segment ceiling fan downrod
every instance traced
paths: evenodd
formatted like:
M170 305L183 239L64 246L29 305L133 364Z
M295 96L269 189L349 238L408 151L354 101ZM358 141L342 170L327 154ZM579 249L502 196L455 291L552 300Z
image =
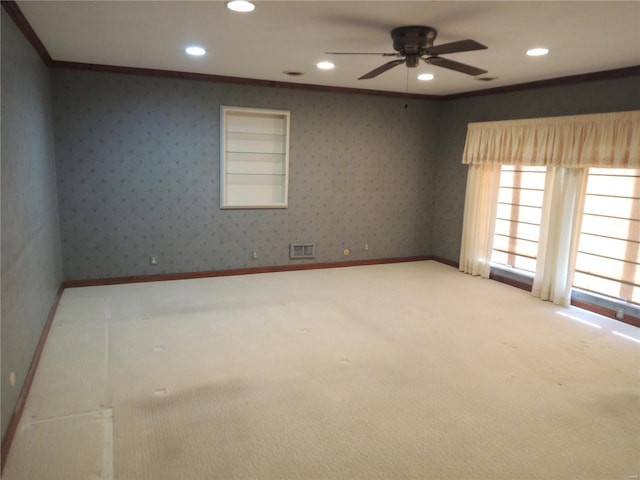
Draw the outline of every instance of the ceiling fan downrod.
M408 54L410 55L406 55L406 60L405 62L407 67L414 68L418 66L421 58L419 54Z

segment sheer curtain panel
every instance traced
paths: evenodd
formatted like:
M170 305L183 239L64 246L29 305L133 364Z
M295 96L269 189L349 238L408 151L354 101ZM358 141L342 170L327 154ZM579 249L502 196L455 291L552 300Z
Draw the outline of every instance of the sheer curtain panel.
M470 165L468 172L463 224L463 228L459 266L460 270L471 275L480 275L485 278L489 278L492 247L494 234L501 166L497 163L496 164Z
M580 231L586 189L587 169L548 167L547 170L536 269L532 291L533 295L560 305L569 306L574 268Z

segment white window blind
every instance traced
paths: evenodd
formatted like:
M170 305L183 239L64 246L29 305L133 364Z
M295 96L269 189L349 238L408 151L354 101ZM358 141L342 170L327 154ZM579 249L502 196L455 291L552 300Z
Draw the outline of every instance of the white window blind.
M545 180L546 167L528 166L503 165L501 169L499 193L492 256L491 260L493 264L510 267L527 272L535 272Z
M640 304L640 169L620 169L590 168L589 173L581 233L578 250L573 286L579 289L635 304Z

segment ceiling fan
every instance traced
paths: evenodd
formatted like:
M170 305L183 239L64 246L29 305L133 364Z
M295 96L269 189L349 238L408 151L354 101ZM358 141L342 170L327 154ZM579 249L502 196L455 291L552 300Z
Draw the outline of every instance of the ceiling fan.
M487 47L473 40L469 39L433 46L433 43L437 35L436 29L428 26L405 26L395 28L391 31L391 35L396 53L367 53L345 52L325 52L329 54L356 55L379 55L398 58L380 66L358 78L360 80L373 78L404 62L408 68L418 67L420 59L429 64L453 70L474 76L486 73L488 71L469 65L439 57L439 55L469 51L487 49Z

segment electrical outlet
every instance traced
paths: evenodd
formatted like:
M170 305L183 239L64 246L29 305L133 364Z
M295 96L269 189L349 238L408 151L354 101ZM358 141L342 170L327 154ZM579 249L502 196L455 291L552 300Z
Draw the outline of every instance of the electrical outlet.
M258 254L256 250L252 251L252 259L258 259Z
M153 255L152 254L149 258L149 264L152 266L157 266L158 264L157 256Z
M368 251L369 250L369 246L368 243L365 243L364 246L364 251Z
M623 308L618 308L615 315L616 319L620 320L624 319L624 317L625 313Z

